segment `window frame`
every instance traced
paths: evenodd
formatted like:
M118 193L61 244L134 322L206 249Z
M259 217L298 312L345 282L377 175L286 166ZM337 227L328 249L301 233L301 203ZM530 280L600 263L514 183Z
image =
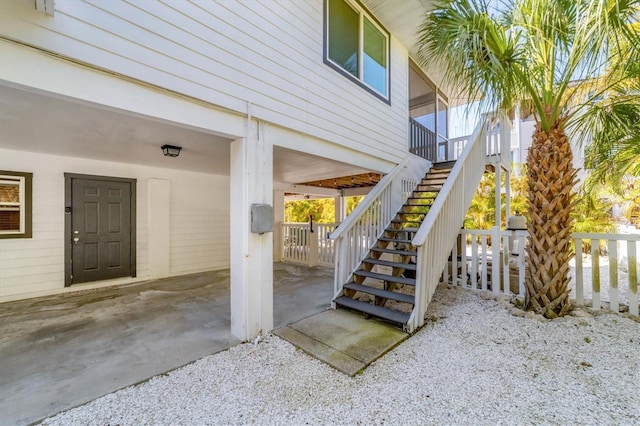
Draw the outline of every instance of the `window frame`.
M324 63L345 77L354 82L365 90L384 102L391 105L391 55L390 42L391 36L389 31L357 0L341 0L346 3L358 13L358 76L356 77L340 65L329 58L329 9L331 0L324 0L324 4L323 13L324 17L323 58ZM386 94L382 94L372 86L365 82L364 77L364 21L365 17L384 37L386 42L385 51L386 49L386 77L385 81L386 89Z
M20 172L0 170L0 180L5 177L11 179L19 179L19 189L21 198L20 207L20 229L17 231L4 231L0 230L0 239L32 238L32 180L33 174L26 172Z

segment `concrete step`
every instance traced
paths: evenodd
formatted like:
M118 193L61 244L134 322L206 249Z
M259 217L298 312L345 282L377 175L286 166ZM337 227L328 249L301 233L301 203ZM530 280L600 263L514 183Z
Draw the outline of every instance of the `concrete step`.
M397 301L414 305L415 299L414 295L405 294L372 287L358 284L353 282L344 285L344 288L380 297Z
M338 305L384 319L401 324L406 324L410 317L410 314L371 304L352 299L345 296L341 296L333 300Z

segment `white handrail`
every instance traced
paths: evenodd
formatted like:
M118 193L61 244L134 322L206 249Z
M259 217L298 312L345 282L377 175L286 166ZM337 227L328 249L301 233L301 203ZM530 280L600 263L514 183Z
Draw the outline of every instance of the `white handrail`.
M394 170L383 178L338 228L331 234L330 239L335 240L334 283L334 293L337 298L342 292L343 285L348 282L351 276L388 226L405 200L413 189L409 187L410 183L414 185L423 177L430 166L429 161L411 154L407 159L393 169Z
M397 166L388 174L383 177L378 183L356 207L348 217L331 233L330 238L334 240L340 238L343 234L352 229L362 215L367 211L383 192L395 179L407 165L409 161L407 157L401 164Z
M466 159L469 157L473 147L482 139L485 134L487 117L483 116L479 123L472 134L468 139L473 143L467 143L460 157L456 162L448 178L438 194L449 194L454 185L464 168ZM437 197L429 212L412 241L413 246L419 247L423 245L428 233L437 219L448 197ZM481 164L475 164L477 168ZM474 193L477 188L473 187ZM480 144L483 148L485 144Z

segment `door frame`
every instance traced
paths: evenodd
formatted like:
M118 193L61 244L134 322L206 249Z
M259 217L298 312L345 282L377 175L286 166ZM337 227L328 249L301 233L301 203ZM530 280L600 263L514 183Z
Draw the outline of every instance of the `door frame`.
M131 184L130 205L130 267L131 277L136 277L136 267L137 263L136 250L136 237L137 233L136 228L137 219L136 214L136 202L137 196L136 185L137 179L82 174L68 173L64 172L65 182L65 200L64 209L65 221L64 229L65 283L65 287L69 287L73 284L72 279L72 247L73 243L72 216L72 179L85 179L116 182L124 182Z

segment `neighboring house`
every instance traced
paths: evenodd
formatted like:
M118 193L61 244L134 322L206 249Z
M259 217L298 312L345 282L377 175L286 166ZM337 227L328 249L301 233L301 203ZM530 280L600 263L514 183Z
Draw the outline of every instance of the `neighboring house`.
M272 267L275 258L271 214L275 223L284 221L284 193L305 193L305 183L327 180L337 183L327 194L341 194L349 185L338 186L338 178L389 174L410 155L408 117L417 117L442 142L447 136L447 92L436 71L421 69L413 60L416 29L430 2L423 0L383 1L379 0L233 1L157 1L1 0L0 5L0 186L6 190L0 209L3 218L0 243L0 302L4 301L219 269L231 268L231 327L234 335L246 339L273 328ZM164 145L182 148L177 157L162 155Z
M532 144L532 137L535 129L536 121L533 114L515 121L511 140L512 146L511 150L512 154L512 161L517 164L526 164L528 151ZM585 169L585 164L584 151L585 141L579 141L577 136L572 136L571 142L573 153L573 162L574 166L578 171L578 178L582 183L589 172Z

